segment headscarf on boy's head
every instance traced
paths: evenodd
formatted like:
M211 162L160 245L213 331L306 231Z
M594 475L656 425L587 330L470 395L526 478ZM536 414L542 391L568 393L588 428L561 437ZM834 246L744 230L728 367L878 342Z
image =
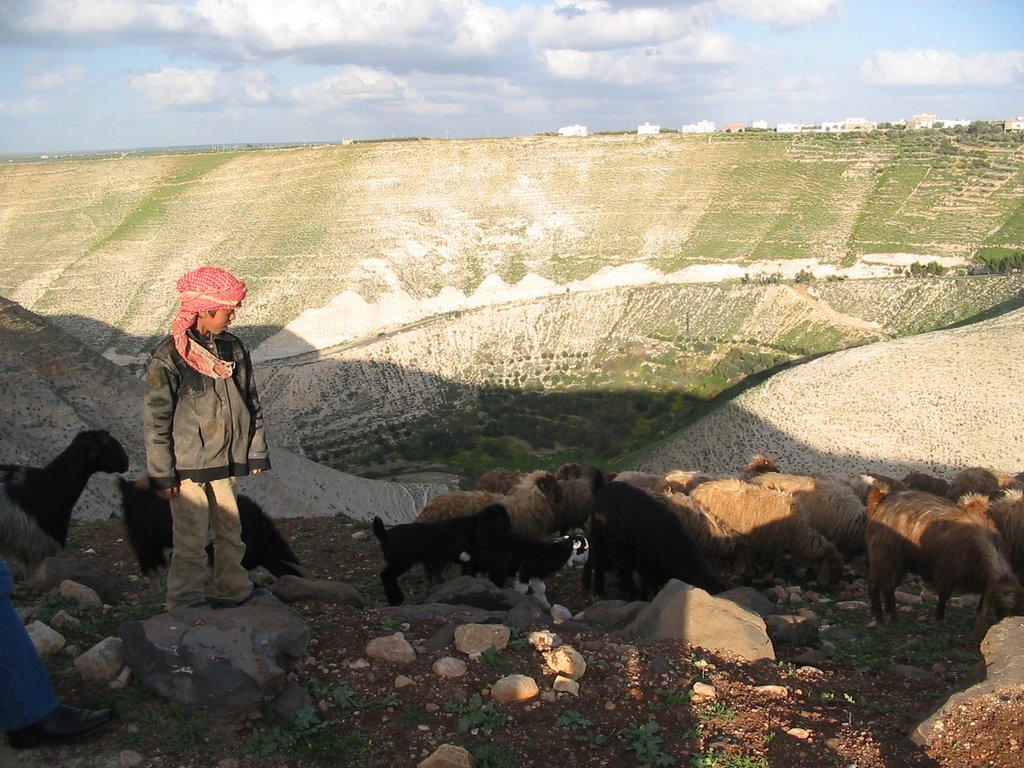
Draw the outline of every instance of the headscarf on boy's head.
M172 335L175 347L187 364L199 373L212 378L230 378L234 369L234 362L221 360L201 345L192 343L187 334L188 329L194 324L199 312L239 306L246 295L246 285L225 270L213 267L200 267L182 276L176 284L181 306L172 324Z

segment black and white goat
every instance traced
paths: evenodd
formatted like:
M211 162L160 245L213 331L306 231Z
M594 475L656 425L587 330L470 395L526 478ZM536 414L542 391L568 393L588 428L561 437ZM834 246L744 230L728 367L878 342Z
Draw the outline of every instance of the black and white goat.
M554 540L540 540L514 533L510 529L507 512L501 504L494 504L484 509L490 516L480 524L477 550L472 555L466 553L469 569L486 573L496 585L502 586L509 576L513 577L515 590L524 595L531 591L544 608L549 610L551 606L546 597L545 579L564 567L571 567L585 563L590 552L587 537L580 535L566 535Z
M105 430L82 431L75 436L69 446L44 467L16 465L0 465L0 555L31 575L44 558L58 554L65 547L71 514L91 475L97 472L113 473L127 471L129 459L122 445Z
M155 592L160 590L159 575L169 564L169 556L173 548L172 514L169 502L159 497L150 487L148 476L144 475L132 482L119 475L115 481L122 498L123 521L128 541L143 574L149 578ZM241 528L241 538L246 547L242 566L251 571L261 567L277 578L289 574L309 579L310 574L301 564L273 521L256 501L241 493L237 498ZM206 547L211 563L215 554L212 543Z
M510 526L508 514L502 505L491 505L473 514L431 521L399 524L387 529L380 517L375 517L372 524L374 534L379 541L386 564L380 575L389 605L399 605L406 599L397 580L416 563L423 564L428 573L441 570L445 564L476 562L479 545L481 524L488 523L488 528L503 527L507 530Z
M663 499L627 482L606 482L604 474L596 470L592 473L593 507L590 531L590 555L584 570L584 584L588 587L593 573L593 593L600 597L604 595L604 571L612 567L617 569L621 584L630 600L649 600L671 579L677 579L715 594L727 589L709 565L679 519ZM639 573L641 585L638 590L633 578L634 571Z

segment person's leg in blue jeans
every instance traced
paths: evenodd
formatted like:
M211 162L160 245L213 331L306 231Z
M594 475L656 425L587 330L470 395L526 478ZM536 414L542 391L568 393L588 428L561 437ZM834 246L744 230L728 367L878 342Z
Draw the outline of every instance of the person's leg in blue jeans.
M4 560L0 557L0 730L7 732L10 745L16 748L34 747L40 744L71 740L95 731L111 719L111 710L84 710L62 705L55 692L47 670L39 656L9 596L13 589L13 580Z
M21 617L8 597L13 589L13 580L5 562L0 558L0 730L11 731L28 726L40 720L57 708L59 701L50 681L49 675L24 627Z

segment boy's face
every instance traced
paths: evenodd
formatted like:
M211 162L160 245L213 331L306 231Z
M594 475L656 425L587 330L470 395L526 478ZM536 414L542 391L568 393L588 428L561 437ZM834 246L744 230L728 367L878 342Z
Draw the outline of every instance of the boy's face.
M218 335L226 330L234 319L236 311L241 305L234 307L227 307L199 313L196 322L196 329L199 334L209 337Z

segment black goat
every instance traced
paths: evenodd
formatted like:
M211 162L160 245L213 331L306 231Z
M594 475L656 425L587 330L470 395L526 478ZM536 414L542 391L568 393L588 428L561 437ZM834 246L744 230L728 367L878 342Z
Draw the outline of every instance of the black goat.
M501 505L491 505L474 514L426 522L416 522L401 524L386 528L380 516L373 519L373 531L380 544L386 564L380 575L389 604L398 605L404 601L404 595L398 581L399 577L417 563L423 563L428 574L449 563L460 563L464 565L477 561L481 524L486 522L491 530L496 526L508 532L510 528L508 513Z
M507 513L501 504L496 504L484 509L492 515L480 524L478 546L467 567L487 574L495 584L502 586L509 575L514 578L514 588L520 593L525 595L532 589L534 596L547 610L551 607L546 597L546 586L543 580L562 568L581 564L587 561L589 547L587 538L580 535L566 535L550 541L539 540L512 532L507 522Z
M129 459L122 445L105 430L82 431L75 436L69 446L43 468L19 465L0 465L0 555L24 568L28 574L33 573L43 559L58 553L65 547L71 514L91 475L97 472L113 473L127 471Z
M148 476L144 475L132 483L119 475L115 482L122 498L123 521L129 544L144 575L149 578L155 591L159 590L159 573L169 565L168 555L173 549L173 530L170 504L150 489ZM310 574L302 565L272 520L256 501L241 493L237 498L242 540L246 547L241 566L251 571L262 566L275 577L290 575L309 578ZM214 556L213 543L206 547L211 564Z
M622 586L630 600L649 600L671 579L677 579L715 594L724 591L726 587L713 571L678 518L663 500L628 482L606 482L604 474L596 470L592 473L593 505L590 533L591 552L584 573L584 584L589 587L589 576L593 573L595 596L604 596L604 571L613 566L617 569ZM639 573L641 585L638 590L633 577L634 570Z

